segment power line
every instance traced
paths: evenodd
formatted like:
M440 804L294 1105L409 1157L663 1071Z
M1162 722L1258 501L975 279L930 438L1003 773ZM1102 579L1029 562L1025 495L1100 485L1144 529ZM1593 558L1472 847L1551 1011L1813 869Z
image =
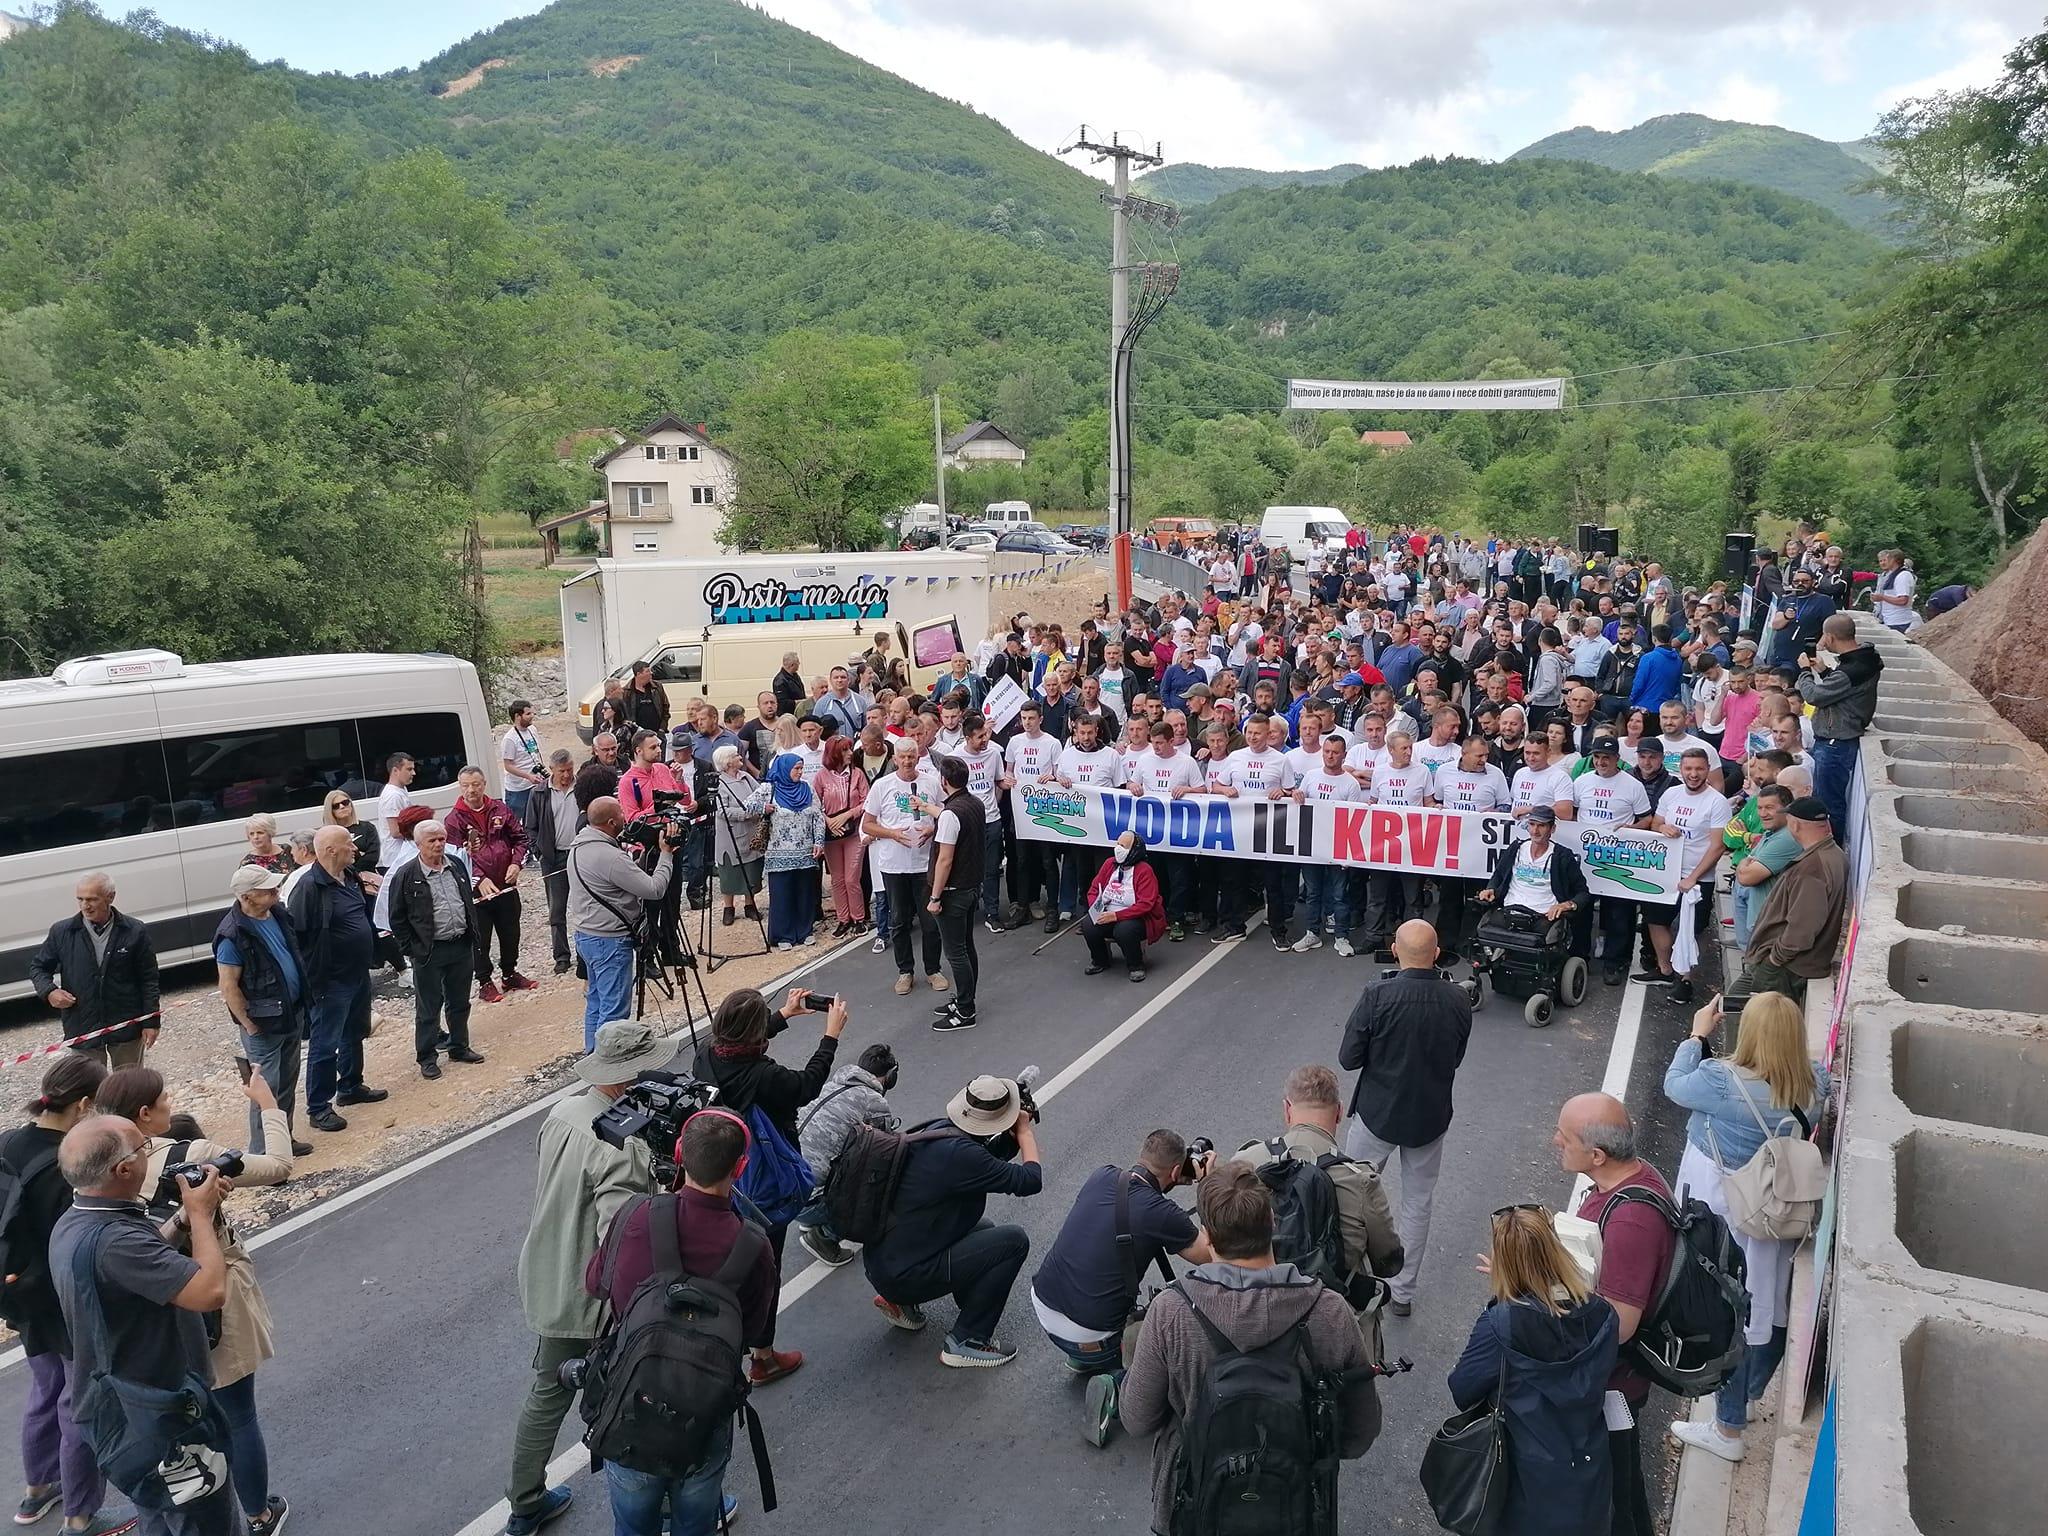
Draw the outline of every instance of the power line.
M1562 405L1556 409L1564 412L1605 408L1615 406L1681 402L1694 400L1794 393L1804 391L1856 391L1875 384L1925 379L1934 376L1925 372L1880 377L1843 384L1801 384L1734 390L1686 393L1663 396L1581 402ZM1226 414L1259 411L1279 411L1287 409L1284 402L1184 404L1177 407L1188 414L1199 415L1213 413Z
M1763 342L1709 352L1678 355L1640 364L1619 366L1614 368L1564 375L1568 381L1600 377L1631 371L1639 371L1684 361L1703 360L1812 341L1837 338L1850 334L1849 330L1837 330Z

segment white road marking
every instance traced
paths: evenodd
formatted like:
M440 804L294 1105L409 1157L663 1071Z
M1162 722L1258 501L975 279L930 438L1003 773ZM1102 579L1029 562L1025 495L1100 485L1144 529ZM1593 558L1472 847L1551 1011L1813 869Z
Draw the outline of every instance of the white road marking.
M1191 968L1159 991L1142 1007L1033 1093L1034 1099L1042 1104L1051 1100L1095 1066L1249 939L1238 944L1215 946ZM838 1269L814 1261L781 1288L777 1315L785 1312ZM500 1536L511 1513L509 1502L502 1500L461 1528L454 1536ZM580 1444L574 1444L548 1464L545 1481L551 1487L589 1464L589 1452ZM1248 934L1256 933L1264 920L1260 916L1249 925Z
M1643 1013L1648 987L1631 976L1626 985L1619 1015L1600 1091L1625 1102L1641 1030ZM1592 1186L1589 1176L1581 1174L1573 1182L1564 1210L1574 1213Z

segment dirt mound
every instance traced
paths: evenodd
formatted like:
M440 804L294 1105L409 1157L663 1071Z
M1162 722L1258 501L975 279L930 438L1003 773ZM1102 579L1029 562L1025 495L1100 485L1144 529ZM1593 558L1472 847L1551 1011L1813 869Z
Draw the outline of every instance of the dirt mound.
M590 74L597 77L609 77L617 75L641 60L642 55L629 53L613 57L590 61L587 67Z
M472 90L482 82L485 72L506 66L510 61L505 58L492 58L483 61L467 73L448 82L441 94L443 98L458 96Z
M2048 524L2041 526L1995 578L1960 607L1924 626L1916 638L1981 692L1997 711L2037 744L2048 746L2048 677L2044 677L2040 659L2048 653L2048 610L2039 595L2048 589Z

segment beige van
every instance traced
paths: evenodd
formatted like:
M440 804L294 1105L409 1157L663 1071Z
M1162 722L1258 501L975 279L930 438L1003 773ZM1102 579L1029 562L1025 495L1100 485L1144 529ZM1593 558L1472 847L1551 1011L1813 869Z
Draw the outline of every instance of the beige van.
M706 697L721 708L737 702L753 713L757 694L769 688L785 654L795 651L806 684L835 665L849 665L871 648L876 632L887 632L894 654L908 658L912 687L927 692L963 647L957 619L949 614L908 625L887 620L822 620L723 625L664 632L646 654L677 712L686 700ZM578 732L584 741L591 739L591 713L602 692L601 684L578 702ZM629 667L612 675L626 677Z

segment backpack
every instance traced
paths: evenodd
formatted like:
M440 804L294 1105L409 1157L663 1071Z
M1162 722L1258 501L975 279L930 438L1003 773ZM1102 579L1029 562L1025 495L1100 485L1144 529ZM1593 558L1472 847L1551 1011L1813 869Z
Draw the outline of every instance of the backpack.
M950 1126L909 1133L882 1129L864 1121L855 1125L825 1178L823 1196L833 1230L842 1241L871 1245L882 1240L894 1224L894 1208L911 1144L957 1134Z
M1607 1220L1624 1202L1646 1203L1664 1219L1676 1235L1670 1267L1634 1335L1623 1347L1624 1355L1662 1387L1681 1397L1694 1398L1712 1393L1733 1375L1743 1356L1750 1304L1745 1285L1746 1259L1728 1224L1702 1201L1683 1196L1677 1205L1650 1189L1630 1185L1619 1190L1601 1213L1599 1224L1603 1240Z
M772 1119L757 1103L748 1109L745 1116L751 1136L749 1155L734 1188L757 1208L770 1225L787 1223L807 1205L817 1183L812 1168Z
M657 1477L677 1479L703 1468L713 1438L735 1415L744 1418L761 1483L764 1509L775 1508L772 1473L759 1420L748 1400L739 1286L769 1246L763 1232L743 1220L730 1253L713 1276L689 1276L683 1270L677 1228L678 1196L640 1196L616 1217L613 1233L621 1233L634 1208L646 1206L653 1269L587 1355L580 1408L593 1467L606 1462ZM616 1265L616 1243L605 1249L602 1269L607 1296Z
M1749 1161L1736 1170L1725 1167L1709 1121L1708 1136L1715 1163L1721 1170L1730 1223L1738 1233L1757 1239L1801 1241L1817 1227L1828 1178L1820 1149L1802 1135L1775 1134L1766 1124L1741 1076L1724 1064L1738 1094L1765 1136L1761 1146ZM1805 1115L1795 1107L1789 1113L1804 1133L1809 1129Z
M27 1230L27 1195L34 1182L57 1164L57 1149L54 1145L36 1152L20 1169L0 1158L0 1277L8 1277L0 1282L0 1318L19 1331L21 1326L21 1288L17 1283L21 1276L47 1264L47 1233L42 1251L38 1253L34 1234Z
M1347 1292L1349 1275L1344 1262L1342 1234L1335 1189L1327 1169L1347 1160L1337 1153L1324 1154L1311 1162L1302 1161L1278 1136L1265 1144L1271 1158L1255 1170L1271 1196L1273 1211L1273 1252L1276 1260L1293 1263L1297 1269L1343 1296Z
M1168 1526L1169 1536L1335 1536L1337 1440L1334 1396L1315 1375L1307 1350L1306 1319L1262 1347L1240 1352L1194 1303L1182 1284L1173 1285L1207 1337L1212 1355L1197 1393L1186 1412L1173 1468L1173 1502Z

